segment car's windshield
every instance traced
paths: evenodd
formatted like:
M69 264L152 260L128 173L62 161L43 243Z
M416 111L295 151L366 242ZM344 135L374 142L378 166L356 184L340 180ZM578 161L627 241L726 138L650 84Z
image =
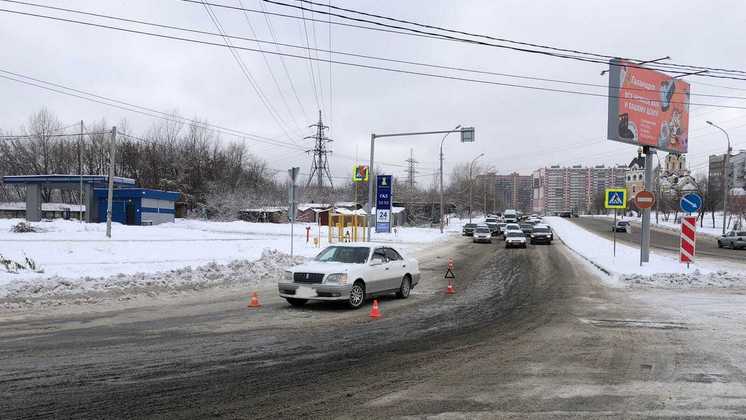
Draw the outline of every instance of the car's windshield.
M482 227L478 228L476 230L477 233L490 233L490 232L489 228L485 228Z
M493 218L489 218L485 219L485 222L488 223L496 223L497 221L497 219Z
M522 232L518 231L510 231L512 232L508 232L507 237L524 237L524 235Z
M465 228L475 228L476 226L476 224L473 224L469 223L464 225Z
M546 233L550 232L549 228L543 227L535 227L533 230L534 233Z
M316 256L315 260L321 262L334 262L345 263L364 264L367 260L370 250L368 247L350 247L332 246L325 249Z

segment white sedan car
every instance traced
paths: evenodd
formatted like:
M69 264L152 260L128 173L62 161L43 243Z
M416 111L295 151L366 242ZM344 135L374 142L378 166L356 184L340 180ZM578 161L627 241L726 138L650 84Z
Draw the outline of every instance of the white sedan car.
M384 294L394 293L400 298L407 298L411 290L421 278L417 259L406 257L404 253L390 245L364 244L340 244L329 246L319 253L313 262L290 267L285 271L283 280L278 283L279 294L294 306L303 306L308 300L327 301L346 301L350 307L355 309L361 307L366 298Z
M508 230L505 237L505 247L508 248L514 247L527 248L527 239L525 235L522 231L512 230Z

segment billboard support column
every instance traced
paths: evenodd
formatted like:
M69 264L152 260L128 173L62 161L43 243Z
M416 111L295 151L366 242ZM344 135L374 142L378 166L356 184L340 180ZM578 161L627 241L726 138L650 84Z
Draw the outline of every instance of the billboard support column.
M641 236L640 259L640 265L649 262L650 246L650 208L642 209L642 229ZM652 171L654 149L648 146L642 147L645 155L644 180L644 190L649 192L652 188Z

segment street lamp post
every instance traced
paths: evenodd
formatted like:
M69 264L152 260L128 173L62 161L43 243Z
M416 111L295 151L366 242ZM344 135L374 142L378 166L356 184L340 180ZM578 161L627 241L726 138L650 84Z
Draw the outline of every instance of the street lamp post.
M374 195L374 184L376 176L375 172L374 160L375 140L379 138L437 134L446 134L454 132L461 132L461 142L474 142L474 127L463 127L459 129L460 125L456 129L450 130L431 131L425 132L409 132L401 133L379 134L371 133L371 140L369 167L368 194L367 214L368 212L367 240L370 241L371 235L371 229L372 225L375 221L372 214L372 210Z
M477 160L483 156L484 156L484 152L480 154L471 161L469 168L469 223L473 222L472 221L472 189L473 183L472 176L473 166Z
M726 130L719 126L708 120L706 123L716 128L717 128L725 134L727 141L727 153L725 154L723 166L723 210L723 222L722 233L724 236L726 232L727 214L728 183L728 170L729 156L732 150L729 136Z
M443 145L445 140L450 133L450 132L445 134L441 142L440 147L440 167L439 171L440 185L440 204L439 221L440 233L442 234L444 230L444 198L443 175L443 160L444 162ZM459 123L454 129L454 131L459 129L461 126Z

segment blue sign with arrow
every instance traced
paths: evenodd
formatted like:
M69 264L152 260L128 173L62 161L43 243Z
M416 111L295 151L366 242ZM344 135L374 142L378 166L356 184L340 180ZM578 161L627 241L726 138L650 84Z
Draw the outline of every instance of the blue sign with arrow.
M690 193L683 196L680 200L680 207L683 212L690 213L694 213L698 211L702 207L703 201L702 196L696 193Z

